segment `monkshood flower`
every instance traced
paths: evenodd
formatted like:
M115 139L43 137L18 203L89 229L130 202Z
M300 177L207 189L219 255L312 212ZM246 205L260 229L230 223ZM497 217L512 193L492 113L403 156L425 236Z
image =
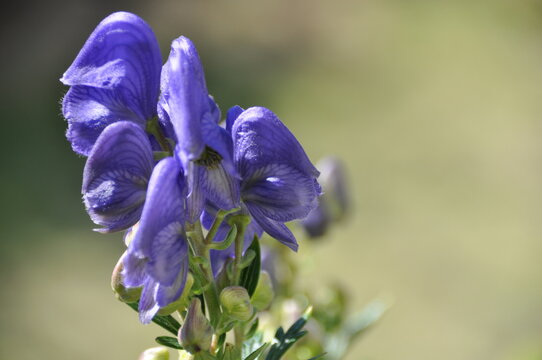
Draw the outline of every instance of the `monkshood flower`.
M143 287L139 305L140 322L149 323L160 308L165 307L179 298L183 292L188 271L188 245L184 229L184 224L186 220L186 210L185 206L186 188L185 181L182 169L177 159L173 157L167 157L159 162L154 169L151 176L145 203L139 224L131 241L125 258L123 276L125 287Z
M74 151L85 156L89 154L98 137L105 127L117 121L131 121L144 128L147 121L155 116L159 92L160 74L162 61L158 44L151 28L138 16L125 12L118 12L110 15L101 22L90 36L74 61L61 78L61 82L71 87L63 99L63 113L68 122L67 138L71 143Z
M233 141L234 163L241 179L240 189L243 206L261 228L272 237L296 251L298 247L295 237L284 222L305 218L317 204L317 199L321 192L317 179L320 174L311 162L302 147L294 136L272 111L262 107L255 107L242 111L240 107L235 107L228 112L226 127L231 133Z
M154 165L153 154L148 137L141 127L129 121L121 121L108 126L100 135L88 158L84 168L82 190L83 198L87 211L94 222L104 227L96 230L102 232L111 232L127 229L136 223L140 218L146 195L147 187Z
M220 112L216 104L208 92L201 63L196 48L190 40L182 36L172 42L170 56L163 68L161 78L161 95L159 105L159 116L164 128L175 138L177 145L175 150L185 170L189 192L188 198L189 222L194 223L201 215L206 199L219 208L227 210L239 206L239 187L232 158L232 140L226 130L219 126Z

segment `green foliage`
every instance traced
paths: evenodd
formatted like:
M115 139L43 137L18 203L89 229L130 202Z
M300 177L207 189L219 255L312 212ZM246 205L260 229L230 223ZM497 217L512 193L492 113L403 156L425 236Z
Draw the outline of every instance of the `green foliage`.
M157 315L151 320L155 323L171 333L177 335L180 325L178 321L170 315L165 316ZM138 312L139 301L132 303L128 303L127 305L137 312Z
M310 306L301 317L285 332L282 327L279 327L275 335L275 341L277 342L272 345L267 355L266 360L277 360L281 359L288 349L292 347L297 341L307 334L307 330L302 330L306 323L312 311Z
M155 340L158 344L171 348L179 350L182 350L183 348L179 343L177 339L177 338L172 337L168 336L160 336L156 338L155 339Z
M250 246L247 250L247 253L252 250L255 254L255 257L249 265L241 271L240 281L240 285L247 289L249 296L253 295L258 283L261 267L261 254L259 242L258 237L254 235L254 238Z

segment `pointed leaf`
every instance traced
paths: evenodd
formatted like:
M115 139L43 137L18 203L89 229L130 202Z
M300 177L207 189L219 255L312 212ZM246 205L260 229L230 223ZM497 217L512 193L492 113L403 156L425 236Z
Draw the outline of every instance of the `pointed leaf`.
M242 270L240 278L240 285L246 288L249 296L253 295L255 290L258 283L261 266L261 253L258 239L255 235L253 241L247 251L250 250L254 251L256 255L254 259L250 264L250 265Z
M176 338L167 336L160 336L155 338L155 340L158 344L175 349L180 350L184 349L181 346L178 342Z

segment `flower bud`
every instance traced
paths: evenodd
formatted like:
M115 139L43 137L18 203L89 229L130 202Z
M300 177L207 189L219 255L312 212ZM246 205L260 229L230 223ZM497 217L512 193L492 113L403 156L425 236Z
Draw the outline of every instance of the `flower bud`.
M121 257L114 268L111 279L111 286L117 298L121 301L127 303L131 303L135 302L140 299L142 288L128 288L124 286L122 276L123 267L123 262L126 255L126 251Z
M200 300L196 297L194 297L191 303L185 320L179 332L179 342L185 349L191 353L196 353L200 351L208 351L211 345L213 333L213 329L208 320L202 312Z
M253 306L258 310L263 310L267 309L270 305L274 297L274 292L272 283L271 279L269 275L266 271L261 271L260 274L258 283L254 293L251 300Z
M169 360L169 352L167 348L163 347L153 347L155 348L150 348L144 351L140 356L138 360Z
M344 217L349 209L350 205L346 175L343 163L338 158L332 157L326 157L318 162L317 166L321 173L319 181L323 189L323 197L328 209L330 217L334 221L339 221Z
M158 311L158 315L164 316L169 315L178 310L181 311L187 308L189 304L189 298L190 292L194 282L194 279L191 273L188 273L186 281L185 286L181 295L177 300L167 306L162 308Z
M254 310L252 305L247 291L244 287L238 286L230 286L223 289L220 295L220 300L221 304L225 311L232 319L240 321L248 321L252 317Z

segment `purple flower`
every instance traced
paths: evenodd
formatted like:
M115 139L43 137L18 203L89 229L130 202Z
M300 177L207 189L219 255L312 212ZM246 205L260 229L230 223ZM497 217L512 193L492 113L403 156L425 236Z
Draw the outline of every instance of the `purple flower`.
M239 187L232 158L232 141L227 131L218 125L220 118L220 111L207 90L202 66L196 49L191 41L183 36L173 41L169 58L163 68L161 78L161 96L158 107L161 122L167 131L173 133L177 143L176 152L181 161L186 172L189 193L188 197L189 221L194 223L201 215L206 200L210 201L217 207L223 209L231 209L239 206Z
M274 113L264 107L252 107L239 114L239 108L232 109L229 113L226 126L231 129L234 147L234 161L241 180L241 200L252 217L264 231L287 246L296 251L298 247L297 241L292 233L284 223L289 221L306 217L317 204L317 199L321 192L317 179L319 172L310 161L303 149L295 137L278 118Z
M94 222L104 227L96 231L105 232L110 232L127 229L139 220L145 199L148 183L154 164L153 155L148 137L138 125L127 121L121 121L107 127L98 138L88 158L84 169L82 190L83 198L87 211Z
M186 217L185 199L186 195L186 187L182 169L176 159L171 156L160 161L155 168L150 179L148 191L140 222L133 238L128 247L128 253L125 259L123 275L126 287L138 287L143 286L139 307L140 319L142 323L149 323L160 308L164 307L178 299L181 295L184 288L188 271L188 245L184 229Z
M156 116L156 105L158 100L161 62L160 50L154 34L148 25L136 15L125 12L118 12L112 14L103 20L92 33L76 58L60 80L71 87L63 99L63 113L68 122L67 138L71 143L74 151L85 156L89 154L97 138L106 126L115 122L124 120L133 122L144 128L146 121Z

